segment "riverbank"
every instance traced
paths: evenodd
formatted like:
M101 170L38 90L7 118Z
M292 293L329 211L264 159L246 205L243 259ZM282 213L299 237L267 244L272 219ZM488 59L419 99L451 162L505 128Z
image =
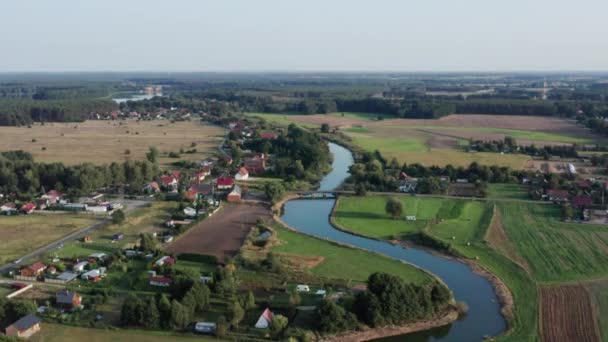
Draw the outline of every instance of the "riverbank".
M473 272L485 278L492 285L501 305L501 313L509 324L509 328L500 335L505 335L513 328L514 310L514 301L513 296L507 285L499 278L474 260L443 253L429 247L415 244L406 241L398 240L385 240L367 236L350 230L340 225L336 219L336 209L339 205L340 197L338 196L335 201L331 211L330 220L330 224L336 229L348 234L401 246L404 248L410 248L414 246L417 249L424 250L437 256L443 258L456 261L464 264L471 268Z

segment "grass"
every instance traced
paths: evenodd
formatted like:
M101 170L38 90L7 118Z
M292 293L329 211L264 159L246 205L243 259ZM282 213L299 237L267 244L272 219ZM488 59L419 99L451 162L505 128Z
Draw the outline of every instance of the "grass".
M601 330L602 338L604 342L608 342L608 280L604 279L606 280L600 281L596 281L586 284L587 289L590 291L592 299L596 307L596 311L598 315L598 324Z
M167 164L177 160L165 156L169 152L177 152L182 148L189 151L192 142L196 143L197 153L187 154L182 152L181 157L188 160L199 160L215 152L225 132L223 128L216 126L202 124L198 121L169 123L169 121L142 121L138 122L134 120L116 121L91 120L80 123L53 123L42 125L35 125L30 128L22 127L0 127L0 144L2 150L24 150L33 154L36 161L43 162L62 162L66 164L76 164L84 162L90 162L98 164L123 161L128 159L137 160L145 160L145 154L150 146L156 146L161 153L160 164ZM130 154L124 153L128 149Z
M424 272L414 267L393 259L371 253L366 251L339 246L319 239L296 233L281 227L276 227L278 238L282 243L272 248L274 252L306 256L319 256L324 258L323 262L309 270L314 275L335 279L351 280L357 282L365 282L370 274L376 272L386 272L399 276L409 282L420 284L429 282L432 278Z
M393 156L398 155L404 152L428 152L429 149L424 140L415 138L390 138L359 136L353 136L353 142L356 144L369 151L379 150L384 156Z
M321 125L317 125L299 122L289 117L296 114L286 114L264 113L256 113L252 112L250 113L245 113L246 116L250 116L257 117L263 119L268 122L274 123L283 126L287 126L293 123L299 126L311 128L318 127Z
M504 227L509 238L516 247L519 253L531 267L534 277L540 282L574 281L602 277L608 275L608 231L605 226L560 222L559 217L559 208L553 206L525 203L504 203L499 204Z
M73 232L87 227L99 221L99 219L93 216L84 215L62 214L39 214L36 213L25 216L21 215L17 216L4 216L0 217L0 241L2 241L2 246L0 256L0 263L5 263L22 256L38 248L54 241Z
M330 113L329 115L336 117L341 117L351 119L358 119L374 121L378 121L377 119L380 117L384 119L391 119L395 118L395 116L387 114L375 113L353 112L338 112L334 113Z
M529 200L530 198L526 187L516 184L489 184L487 198L506 199Z
M133 329L100 329L86 328L63 325L43 323L41 332L29 340L39 342L78 342L82 341L95 342L103 342L107 341L120 342L147 342L176 341L219 341L216 338L197 335L189 335L160 331L152 331Z
M369 129L362 127L351 127L349 128L344 129L341 131L348 133L369 134L373 133L373 131Z

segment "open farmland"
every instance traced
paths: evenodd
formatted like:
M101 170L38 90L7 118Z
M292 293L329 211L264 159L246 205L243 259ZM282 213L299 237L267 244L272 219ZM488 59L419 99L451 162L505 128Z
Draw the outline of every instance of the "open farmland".
M562 286L553 286L541 288L540 294L541 318L541 336L543 341L552 342L568 342L576 340L582 342L594 342L600 339L598 326L594 317L594 311L589 294L583 286L579 285L564 285Z
M602 279L604 280L591 281L584 284L588 291L590 292L594 307L598 323L604 342L608 342L608 279Z
M17 216L0 217L0 240L2 244L0 256L0 264L2 264L24 255L39 247L43 246L71 233L78 230L83 229L98 222L99 218L87 215L57 214L34 214L24 216L21 215Z
M191 122L147 121L126 120L122 121L105 121L91 120L80 123L48 123L42 126L38 124L28 127L0 127L0 145L2 150L24 150L33 154L36 161L45 162L62 162L68 164L76 164L84 162L90 162L98 164L123 161L128 159L139 160L145 159L145 154L150 146L156 146L161 153L160 163L165 164L175 160L167 157L168 152L179 152L180 148L187 150L196 148L197 152L190 154L182 153L181 158L192 160L201 159L216 151L224 133L224 129L220 127L202 124L196 121ZM192 143L197 145L191 148Z
M210 255L217 257L220 262L224 261L226 257L235 255L240 248L245 238L258 219L270 218L270 212L267 207L261 205L243 204L238 204L234 205L226 204L219 212L208 218L202 221L196 226L192 228L167 247L167 252L179 254L186 253Z
M95 342L103 342L107 341L122 342L150 342L173 341L182 341L186 342L195 341L200 341L204 342L211 341L221 341L215 338L207 337L196 335L181 335L167 332L131 329L117 330L119 329L100 329L77 327L74 326L43 323L41 332L29 339L30 341L41 342L78 342L82 341Z
M608 275L608 231L605 226L560 222L559 217L559 208L549 205L509 202L500 202L496 204L499 207L503 226L510 240L517 249L518 254L526 260L534 277L540 282L573 281L602 277Z

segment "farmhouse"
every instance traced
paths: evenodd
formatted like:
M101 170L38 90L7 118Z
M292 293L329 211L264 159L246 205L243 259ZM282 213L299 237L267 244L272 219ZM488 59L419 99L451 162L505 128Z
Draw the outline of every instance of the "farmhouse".
M57 292L56 297L56 302L57 306L62 308L71 310L80 306L82 299L80 295L75 292L65 289Z
M258 175L264 173L266 169L266 156L262 153L261 153L249 158L245 159L244 163L245 168L247 169L250 174L254 174Z
M17 206L13 203L6 203L1 206L0 207L0 212L7 215L10 215L17 212Z
M28 202L20 207L19 211L24 214L29 214L33 213L36 208L36 204L32 202Z
M172 191L177 189L178 184L178 180L173 176L164 176L162 177L161 178L161 183L164 189L166 189L168 191Z
M234 186L233 190L227 195L227 201L230 202L236 202L241 200L242 192L241 188L238 186Z
M37 277L41 275L42 273L47 267L46 265L40 262L37 262L20 270L20 274L21 276L30 277Z
M297 285L296 287L296 291L299 292L310 292L310 287L308 285L304 285L300 284L302 285Z
M243 181L248 179L249 177L249 173L246 167L241 167L237 173L236 172L235 179L238 181Z
M5 330L6 335L9 336L21 338L28 338L42 329L40 324L42 320L38 317L34 315L30 314L23 317L17 321L7 327Z
M163 256L155 262L154 262L153 266L155 267L168 266L173 266L176 262L175 258L174 258L170 256Z
M61 199L63 195L59 192L55 190L51 190L49 191L40 197L40 198L48 201L48 203L53 204L58 203Z
M223 177L219 177L216 181L216 184L218 189L230 189L232 188L234 184L234 180L232 177L226 176L221 176Z
M271 324L273 320L273 313L267 308L266 308L261 315L255 325L255 328L262 329L268 329Z
M196 201L202 199L202 198L212 196L214 193L214 188L212 184L206 183L204 184L199 184L193 185L189 187L186 193L186 198L191 201Z
M105 273L106 269L105 267L102 267L98 269L91 270L81 275L81 279L90 281L95 282L100 281Z
M150 285L152 286L167 287L171 285L172 281L172 279L167 277L150 277L149 282Z

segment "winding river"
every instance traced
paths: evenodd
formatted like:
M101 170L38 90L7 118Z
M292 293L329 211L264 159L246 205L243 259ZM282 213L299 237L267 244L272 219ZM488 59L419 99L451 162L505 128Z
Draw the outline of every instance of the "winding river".
M468 266L458 261L441 257L420 249L403 247L346 233L336 229L330 224L329 219L335 199L316 199L314 200L291 200L286 203L281 219L290 226L304 233L369 250L416 265L440 277L452 290L457 301L465 301L469 307L468 315L447 326L426 331L381 339L385 341L482 341L484 337L498 335L508 327L501 313L499 301L490 282L485 278L477 274ZM319 190L332 190L339 186L348 176L348 168L354 162L350 151L334 143L329 143L330 150L334 156L332 171L322 180Z

